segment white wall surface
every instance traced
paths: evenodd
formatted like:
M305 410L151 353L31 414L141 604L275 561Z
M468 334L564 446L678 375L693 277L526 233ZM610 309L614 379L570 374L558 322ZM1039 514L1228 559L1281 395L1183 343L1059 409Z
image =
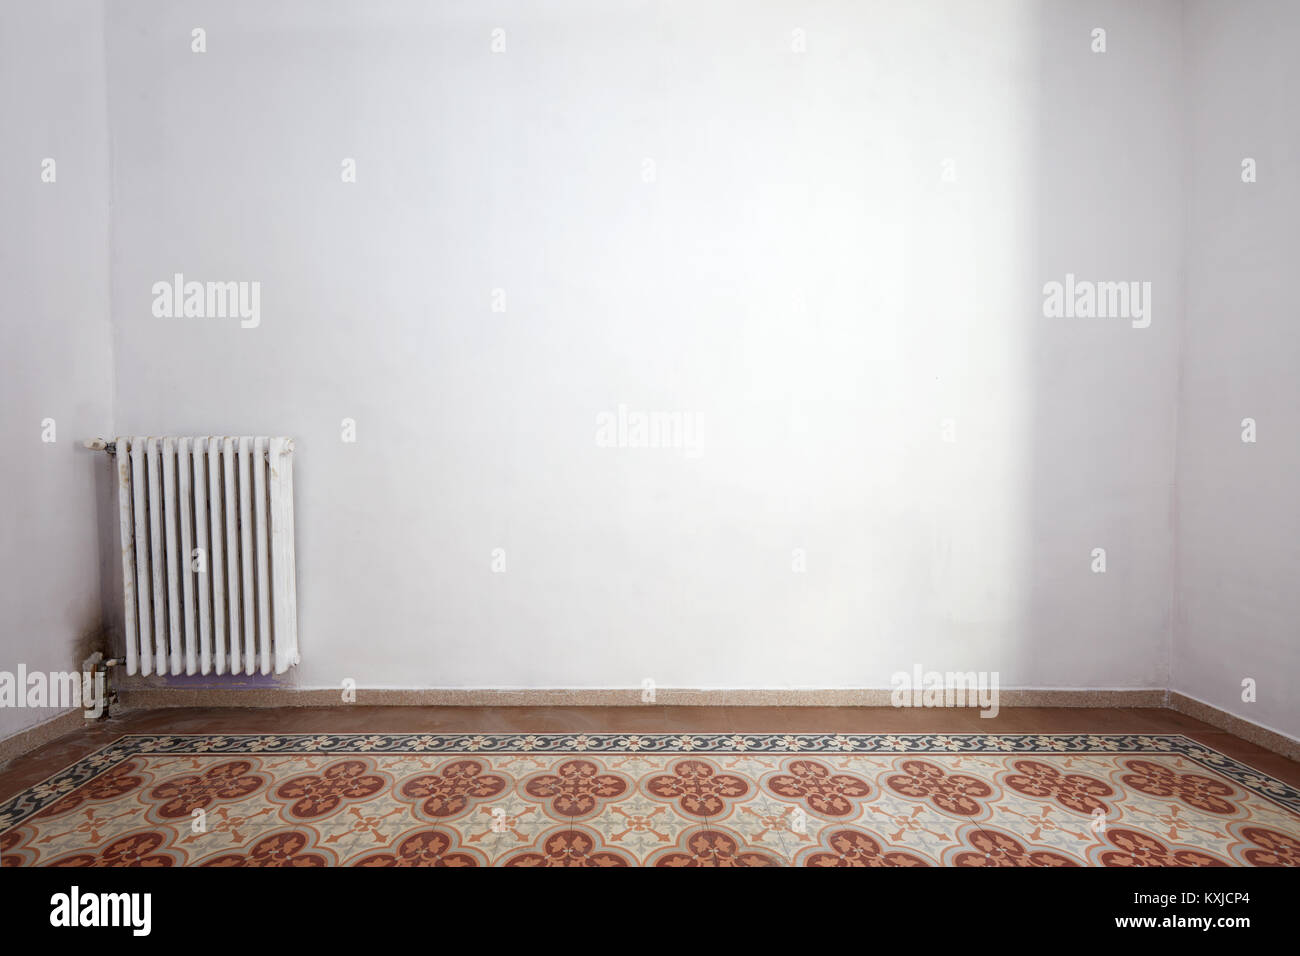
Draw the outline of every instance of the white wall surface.
M118 624L109 471L79 439L113 433L277 432L297 436L301 686L639 686L883 686L897 669L1000 670L1004 687L1170 687L1284 732L1300 734L1297 653L1299 337L1288 282L1297 256L1296 7L1285 2L1050 5L1031 3L716 4L120 3L60 2L0 9L2 380L4 523L4 670L73 668L101 628ZM173 275L262 283L262 323L153 317L151 286ZM1041 286L1064 277L1152 282L1152 323L1043 317ZM597 416L620 407L699 416L700 451L599 447ZM0 709L0 737L50 716L50 711ZM1244 157L1258 160L1259 182L1239 181ZM339 441L343 417L357 419L358 442ZM190 52L192 28L207 30L208 52ZM45 156L58 161L57 183L39 181ZM1240 442L1244 417L1258 421L1258 442ZM1245 677L1259 681L1258 702L1240 701ZM1107 53L1089 49L1096 26L1107 29ZM1095 547L1107 549L1107 573L1090 571ZM346 157L357 160L358 182L340 182ZM57 420L57 442L40 442L45 417Z
M1187 299L1179 439L1177 628L1173 655L1172 688L1266 726L1300 737L1300 398L1300 341L1295 280L1300 254L1300 120L1295 94L1300 87L1300 7L1292 2L1250 2L1230 4L1193 2L1187 9L1189 140ZM1241 182L1244 158L1256 160L1257 182ZM1242 419L1256 420L1256 442L1242 442ZM1257 701L1243 702L1242 680L1257 681Z
M0 4L0 319L0 484L5 496L0 522L0 669L13 674L21 663L31 672L76 670L103 625L100 559L103 491L112 471L103 455L83 450L80 439L111 433L112 338L109 323L109 183L102 8L99 2L56 2ZM57 710L0 707L0 738L55 716ZM42 161L54 159L54 182L42 182ZM54 419L54 442L42 442L44 418Z
M1170 644L1173 480L1182 223L1181 7L1170 3L748 2L169 2L107 5L109 104L114 143L112 309L118 340L115 426L119 433L270 433L296 436L301 666L292 678L305 686L603 686L885 686L896 669L999 670L1003 687L1166 687ZM152 316L152 284L179 272L191 279L260 281L262 324ZM1044 318L1041 288L1065 277L1153 283L1153 321ZM693 413L704 421L701 453L597 446L596 417L618 409ZM357 420L357 443L340 441L341 419ZM1107 29L1107 53L1090 50L1092 28ZM192 28L206 29L207 53L191 53ZM1107 549L1107 573L1092 573L1092 549ZM357 183L341 183L341 161L356 159ZM792 573L793 549L805 550L807 573ZM491 52L493 28L505 30L506 52ZM807 52L792 52L793 30L805 30ZM492 573L495 548L505 549L506 573ZM505 289L506 312L492 311L493 289Z

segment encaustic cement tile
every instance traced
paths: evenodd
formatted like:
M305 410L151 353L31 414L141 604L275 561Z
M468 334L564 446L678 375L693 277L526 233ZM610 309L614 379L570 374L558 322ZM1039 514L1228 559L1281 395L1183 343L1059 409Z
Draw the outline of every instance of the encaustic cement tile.
M1053 735L582 734L126 736L0 805L0 863L6 866L560 866L1005 866L1300 865L1300 795L1295 788L1180 735Z

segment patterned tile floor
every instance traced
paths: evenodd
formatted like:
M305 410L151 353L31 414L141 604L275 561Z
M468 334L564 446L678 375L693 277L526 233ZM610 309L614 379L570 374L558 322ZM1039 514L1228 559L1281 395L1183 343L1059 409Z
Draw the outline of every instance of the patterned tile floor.
M1188 738L1177 734L493 734L124 735L0 806L0 865L103 866L643 866L1292 866L1300 864L1300 790Z

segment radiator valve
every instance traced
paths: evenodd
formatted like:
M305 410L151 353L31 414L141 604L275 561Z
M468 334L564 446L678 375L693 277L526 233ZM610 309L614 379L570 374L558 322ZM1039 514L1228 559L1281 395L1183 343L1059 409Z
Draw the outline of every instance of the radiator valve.
M101 720L119 714L121 709L117 692L111 682L111 668L119 666L123 663L122 659L112 658L105 659L100 651L96 651L84 660L82 666L82 697L83 715L89 720Z

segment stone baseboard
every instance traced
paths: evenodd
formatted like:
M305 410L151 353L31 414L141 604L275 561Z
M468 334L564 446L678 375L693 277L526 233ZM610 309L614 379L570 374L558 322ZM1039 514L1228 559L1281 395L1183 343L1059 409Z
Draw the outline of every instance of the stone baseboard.
M1300 741L1258 725L1191 697L1177 692L1170 692L1169 708L1219 728L1242 739L1280 754L1292 760L1300 760Z
M88 723L80 709L74 709L0 740L0 764L58 738L82 729Z
M356 689L356 704L375 706L706 706L891 707L890 689L716 689L656 688L654 701L643 700L641 687L608 689L590 688L512 689L466 688L428 689ZM123 705L132 709L159 709L173 707L283 707L344 705L342 690L244 687L212 688L123 688L118 692ZM1167 692L1162 689L1003 689L999 691L999 707L1166 707Z

